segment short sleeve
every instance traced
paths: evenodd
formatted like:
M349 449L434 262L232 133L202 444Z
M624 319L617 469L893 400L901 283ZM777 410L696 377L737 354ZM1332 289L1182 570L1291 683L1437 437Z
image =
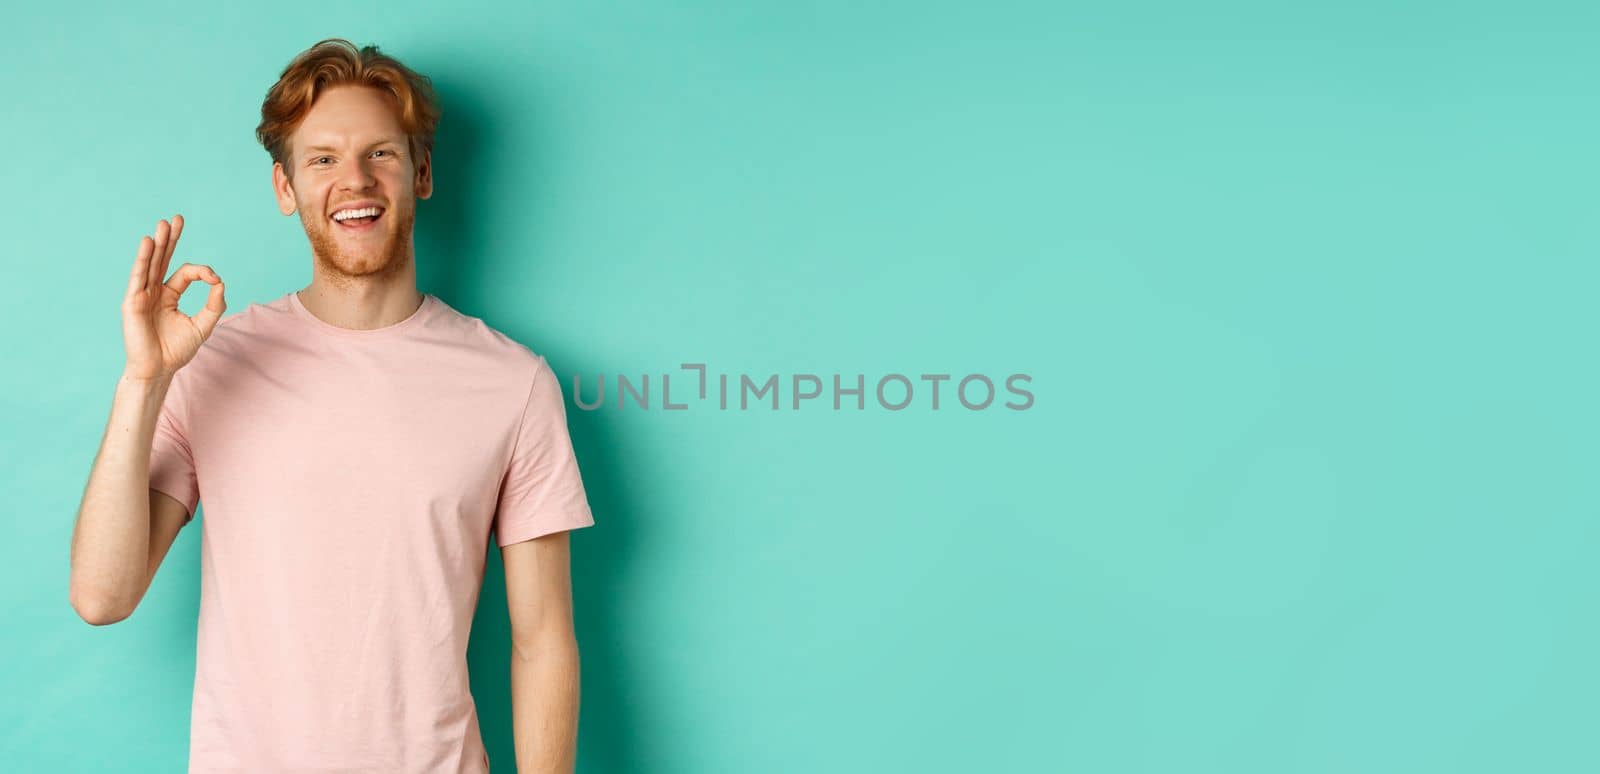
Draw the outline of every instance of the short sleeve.
M199 500L198 485L192 453L188 440L188 433L184 373L180 370L174 377L164 398L158 417L152 443L149 468L149 488L162 492L176 499L184 505L186 510L185 526L192 520Z
M498 545L502 547L556 532L590 526L594 523L567 426L564 401L558 378L541 355L537 363L500 490L493 524Z

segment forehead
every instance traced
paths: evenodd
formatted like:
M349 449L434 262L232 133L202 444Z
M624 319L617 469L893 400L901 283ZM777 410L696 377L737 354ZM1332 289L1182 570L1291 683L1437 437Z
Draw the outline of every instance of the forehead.
M323 92L291 135L292 147L309 150L313 146L337 147L350 146L358 147L386 140L403 141L406 136L392 103L378 89L362 86L338 86Z

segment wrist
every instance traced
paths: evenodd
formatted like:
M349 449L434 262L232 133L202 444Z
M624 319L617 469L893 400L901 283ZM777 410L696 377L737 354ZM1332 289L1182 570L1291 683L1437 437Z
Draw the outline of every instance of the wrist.
M172 374L159 374L152 375L138 374L125 368L119 379L119 385L136 388L153 388L169 386L172 379Z

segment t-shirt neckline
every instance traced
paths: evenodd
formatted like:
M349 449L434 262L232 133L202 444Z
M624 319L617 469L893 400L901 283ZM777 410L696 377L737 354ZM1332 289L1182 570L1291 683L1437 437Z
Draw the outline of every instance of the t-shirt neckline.
M416 324L429 315L439 301L431 294L423 293L422 301L414 312L407 317L389 325L373 329L350 329L327 322L318 317L305 307L298 295L298 291L292 291L287 294L290 309L299 317L321 330L332 334L354 338L375 338L384 337L398 333Z

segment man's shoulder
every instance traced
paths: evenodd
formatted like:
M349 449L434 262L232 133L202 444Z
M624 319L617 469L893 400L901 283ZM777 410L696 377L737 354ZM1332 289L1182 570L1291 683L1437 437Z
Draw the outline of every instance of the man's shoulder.
M260 345L264 339L262 335L280 330L290 320L285 296L270 301L249 303L242 309L226 312L219 320L196 354L196 364L222 355L246 355L252 346Z
M459 350L482 358L485 362L498 364L509 370L528 374L542 365L544 358L540 353L520 339L476 316L463 312L435 297L440 312L429 322Z
M264 327L281 325L289 321L291 313L288 304L288 293L271 300L262 302L251 302L242 309L225 313L219 320L212 335L235 336L241 333L249 333Z

